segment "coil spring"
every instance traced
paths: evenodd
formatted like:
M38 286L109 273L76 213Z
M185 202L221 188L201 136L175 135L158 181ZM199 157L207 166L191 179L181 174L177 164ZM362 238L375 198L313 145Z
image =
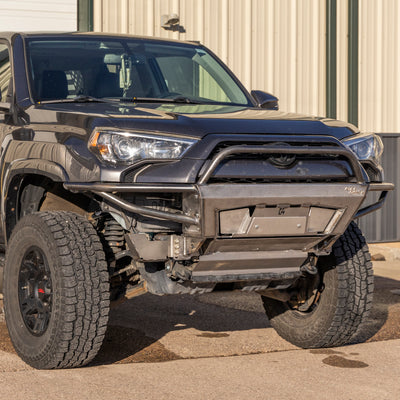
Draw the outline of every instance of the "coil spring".
M122 227L112 218L107 218L104 223L104 238L107 242L111 251L115 254L121 251L124 246L124 231Z

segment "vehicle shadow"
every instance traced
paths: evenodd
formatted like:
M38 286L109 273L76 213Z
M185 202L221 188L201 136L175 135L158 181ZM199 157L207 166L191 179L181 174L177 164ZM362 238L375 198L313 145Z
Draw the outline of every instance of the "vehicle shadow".
M176 340L180 340L184 348L189 348L187 357L191 359L190 347L196 346L196 340L200 345L204 345L204 339L214 339L227 338L234 332L255 330L272 329L264 312L260 296L253 294L243 293L217 292L202 296L174 295L161 297L147 294L134 298L119 306L111 311L109 325L103 345L97 357L90 365L108 364L121 362L144 362L165 361L182 358L165 347L159 340L165 336L172 333L185 330L191 332L184 335L175 335Z
M189 351L198 346L210 346L209 355L219 355L218 346L222 344L226 353L232 355L239 349L241 354L289 349L293 347L275 334L264 312L259 295L246 293L217 292L200 296L169 296L159 297L148 294L132 299L112 310L105 340L99 354L89 366L123 363L160 362L194 357ZM375 288L373 305L369 318L354 339L353 343L380 341L400 338L400 295L395 293L400 290L400 281L375 275ZM0 350L12 353L14 352L4 321L0 321ZM164 340L159 340L167 336L177 341L175 348L190 349L183 355L178 354L163 344Z
M104 343L97 357L90 365L102 365L116 363L147 362L157 362L196 357L190 354L190 349L203 344L203 338L211 338L215 343L224 338L228 353L233 355L237 346L237 337L234 332L247 331L239 340L248 341L253 339L249 335L252 330L257 330L258 337L265 337L265 342L256 343L248 353L280 350L294 348L290 344L275 335L263 310L261 300L258 295L245 293L216 292L208 295L200 296L166 296L160 297L146 294L128 301L111 311L110 322ZM400 338L400 296L390 291L394 289L400 289L400 281L392 279L376 276L375 283L374 303L368 319L360 331L353 339L352 343L359 343L367 341L379 341ZM189 349L183 357L166 348L159 340L180 330L189 330L190 334L174 336L183 349ZM273 339L266 350L267 341Z
M352 343L380 341L400 338L400 280L392 279L377 275L373 278L375 283L373 305L367 320L353 339Z

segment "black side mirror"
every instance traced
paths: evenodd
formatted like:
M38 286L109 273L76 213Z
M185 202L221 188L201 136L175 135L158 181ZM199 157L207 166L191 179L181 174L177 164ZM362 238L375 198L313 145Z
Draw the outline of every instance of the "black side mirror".
M278 110L279 108L278 102L278 98L269 93L262 91L256 90L252 90L251 93L252 97L256 100L258 107L271 110Z

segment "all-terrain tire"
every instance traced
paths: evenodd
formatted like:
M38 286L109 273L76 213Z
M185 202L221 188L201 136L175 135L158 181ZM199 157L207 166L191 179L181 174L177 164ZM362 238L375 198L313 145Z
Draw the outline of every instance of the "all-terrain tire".
M330 256L320 258L318 264L324 288L316 305L305 313L292 308L289 304L269 298L263 296L263 301L266 313L272 325L279 335L294 345L304 348L314 348L339 346L350 342L355 335L361 324L365 321L372 306L373 290L373 272L371 258L364 237L355 223L351 223L347 230L334 245Z
M16 351L23 360L33 367L40 369L71 368L85 365L94 358L101 346L107 327L109 308L109 278L103 249L98 236L91 223L78 214L67 212L40 212L26 216L20 220L13 231L7 247L4 277L4 301L6 321L10 336Z

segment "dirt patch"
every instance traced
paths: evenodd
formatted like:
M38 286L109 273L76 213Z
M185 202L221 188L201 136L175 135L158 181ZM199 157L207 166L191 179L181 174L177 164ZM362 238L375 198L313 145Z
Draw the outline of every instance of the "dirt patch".
M328 365L330 366L342 368L365 368L369 366L369 365L361 361L355 360L347 359L341 356L336 355L332 355L322 360L323 363Z
M134 329L118 326L109 326L107 330L106 336L100 351L91 365L118 364L150 362L161 362L182 359L174 353L168 350L159 342L146 336L140 331Z

